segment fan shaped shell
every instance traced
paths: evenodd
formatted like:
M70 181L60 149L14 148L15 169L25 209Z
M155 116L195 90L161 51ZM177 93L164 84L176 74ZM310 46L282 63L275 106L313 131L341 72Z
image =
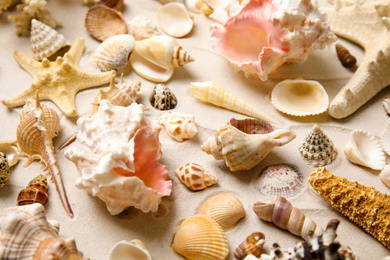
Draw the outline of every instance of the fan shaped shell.
M194 25L193 18L189 13L184 5L180 3L174 2L173 3L169 3L162 6L157 10L157 18L160 28L167 34L174 37L182 37L190 33Z

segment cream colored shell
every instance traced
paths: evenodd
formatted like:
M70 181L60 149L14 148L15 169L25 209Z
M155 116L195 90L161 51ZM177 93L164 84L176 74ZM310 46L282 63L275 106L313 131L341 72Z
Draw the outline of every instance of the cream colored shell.
M219 179L215 177L208 172L204 170L202 166L198 164L194 163L187 163L175 171L175 174L182 183L186 185L189 189L194 190L202 190L209 186L210 186L217 183Z
M198 131L195 123L195 119L193 115L189 114L185 114L174 112L167 112L158 118L158 122L164 127L168 135L180 142L193 138L197 133Z
M19 153L16 148L16 142L0 142L0 152L1 152L7 156L7 159L10 167L11 167L17 164L19 160Z
M155 36L160 35L162 34L157 26L152 23L151 19L143 15L139 15L135 17L130 21L128 23L129 30L136 40L142 40Z
M385 152L389 155L390 155L390 120L389 118L386 122L385 127L381 134L381 144Z
M390 188L390 165L386 165L383 169L379 175L379 176L381 180L386 186Z
M125 259L132 260L152 260L152 258L150 254L146 248L144 243L141 241L137 239L132 239L134 240L128 241L124 240L119 242L116 244L114 246L110 251L108 256L108 260L127 260Z
M190 15L185 6L181 3L173 2L174 3L169 3L162 6L158 9L156 14L158 23L163 32L173 37L183 37L190 33L192 29L194 24L192 15Z

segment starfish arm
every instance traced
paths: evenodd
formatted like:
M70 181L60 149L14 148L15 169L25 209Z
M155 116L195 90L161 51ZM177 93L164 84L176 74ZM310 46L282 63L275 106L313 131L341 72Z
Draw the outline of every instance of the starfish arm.
M35 60L16 50L14 52L14 58L21 68L28 72L35 80L35 75L37 75L42 66L41 67L41 63Z
M50 97L49 99L58 106L59 109L68 117L73 117L77 116L77 112L75 104L75 94L70 93L67 91L61 91L60 95L55 95Z
M83 38L80 37L76 39L69 50L64 56L64 60L66 60L70 63L78 68L79 65L78 65L84 51L85 46Z
M5 106L10 107L17 107L25 104L27 99L30 98L35 98L35 88L31 86L30 87L26 89L17 95L13 97L6 99L2 100L2 102Z
M111 71L100 73L92 73L81 71L79 71L79 72L76 79L73 84L74 84L73 88L76 90L76 94L79 91L90 88L102 85L110 82L112 77L116 75L116 71Z

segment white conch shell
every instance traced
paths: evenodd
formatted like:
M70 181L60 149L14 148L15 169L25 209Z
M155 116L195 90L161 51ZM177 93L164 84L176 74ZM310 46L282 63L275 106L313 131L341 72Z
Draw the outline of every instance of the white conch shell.
M390 165L386 165L381 172L379 176L382 181L386 186L390 188Z
M7 156L7 160L10 168L11 167L17 164L19 160L19 153L15 148L16 142L0 142L0 152Z
M344 149L344 152L348 160L353 163L367 167L376 170L382 170L386 164L386 159L385 154L377 139L374 136L367 132L359 129L351 132L349 140Z
M173 37L181 37L185 36L190 33L192 29L194 24L193 20L193 16L189 14L185 6L181 3L173 2L174 3L169 3L162 6L158 9L156 14L158 23L163 32Z
M195 123L195 119L193 115L189 114L185 114L174 112L167 112L158 118L158 122L164 127L168 135L180 142L190 139L196 135L198 131Z
M150 254L147 250L144 243L138 239L134 239L130 241L125 241L125 240L118 242L110 251L108 256L108 260L123 260L127 259L132 260L152 260L152 258Z
M129 30L136 40L142 40L155 36L160 35L162 34L158 28L158 27L153 24L151 20L148 17L141 15L135 17L130 21L128 23Z
M268 1L250 0L240 11L239 13L227 19L216 15L213 19L217 19L213 26L211 40L212 47L226 57L236 70L242 70L247 78L251 74L258 75L261 80L268 80L268 74L286 62L304 62L307 58L309 54L318 49L323 49L328 44L336 41L336 37L330 30L326 20L326 16L312 5L310 1L303 0L297 1L280 0L272 1Z
M264 133L252 133L239 130L245 128L247 123L250 125L258 122L253 120L239 120L231 119L227 126L223 126L218 128L214 137L210 137L208 141L201 146L202 151L212 155L216 160L223 159L231 171L240 171L249 170L256 166L275 146L281 146L286 144L293 140L296 136L294 131L281 129L274 130L273 128L269 129ZM257 120L264 123L257 123L260 128L267 124L265 121ZM252 130L251 127L248 128Z
M166 181L168 173L165 165L158 164L158 160L162 154L158 137L160 129L154 128L149 120L145 118L142 105L133 102L129 107L113 106L106 100L102 100L98 112L91 117L80 118L77 122L79 129L75 143L65 151L65 156L76 164L79 176L76 180L76 186L87 191L103 200L106 204L107 208L112 215L118 214L127 208L133 206L145 212L156 212L162 196L168 196L171 190L172 182Z
M63 35L58 33L56 30L35 19L32 19L31 24L31 31L30 35L31 47L33 54L34 59L39 61L44 58L48 58L62 48L71 45L65 39Z
M390 155L390 118L386 121L385 128L381 134L381 144L384 151L389 155Z
M209 186L210 186L217 183L219 179L215 177L208 172L204 170L202 166L198 164L194 163L187 163L175 171L175 175L179 178L180 181L186 185L189 189L194 190L202 190Z

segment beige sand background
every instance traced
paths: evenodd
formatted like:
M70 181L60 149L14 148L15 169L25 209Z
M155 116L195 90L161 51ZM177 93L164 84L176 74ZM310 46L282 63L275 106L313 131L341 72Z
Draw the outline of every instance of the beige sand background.
M284 65L275 72L266 83L254 77L246 79L243 73L235 73L233 67L218 53L212 50L209 40L211 20L199 13L195 18L195 26L191 34L177 41L197 60L183 67L176 69L173 76L166 84L178 98L178 106L172 111L194 114L199 132L192 140L179 143L172 139L162 130L160 136L163 154L160 163L167 165L170 179L173 183L171 196L163 198L158 211L145 214L133 207L116 216L111 216L101 200L93 197L86 191L77 189L74 184L77 174L75 165L66 159L63 150L56 150L60 170L75 217L71 220L63 209L53 183L49 184L49 201L46 206L47 218L60 221L60 236L75 238L79 250L91 259L106 259L109 251L120 240L140 239L145 243L154 259L183 259L169 247L178 227L183 220L197 213L204 201L213 195L225 192L234 194L242 201L247 214L233 230L227 232L230 252L228 259L234 259L233 251L251 232L260 231L266 235L265 253L275 241L285 248L293 246L300 238L258 219L251 208L255 201L268 199L256 188L256 181L263 169L271 164L286 163L296 166L305 178L305 189L289 201L324 228L330 219L337 218L341 220L338 230L338 240L344 245L348 245L360 259L381 259L390 252L375 239L345 218L314 192L306 179L315 169L304 162L298 151L299 145L314 124L319 124L322 129L332 140L339 153L337 159L327 168L335 174L388 193L389 189L379 179L379 172L351 164L345 157L343 150L352 129L363 129L379 137L388 117L381 104L382 99L390 95L390 88L382 91L350 117L337 121L326 114L302 118L290 117L279 112L270 104L270 92L280 80L300 77L319 81L326 89L331 100L353 74L353 70L342 67L336 56L334 44L321 51L314 52L305 63ZM222 161L217 161L200 150L200 145L213 135L217 127L225 124L231 118L246 118L241 115L197 101L186 92L190 82L212 80L246 100L277 120L286 128L296 131L297 138L287 145L273 150L258 166L247 172L231 173ZM30 85L33 78L18 66L13 57L13 51L18 50L32 58L29 37L17 37L14 32L14 23L7 21L7 16L16 12L14 8L0 14L0 99L14 96ZM91 64L91 56L99 42L87 34L84 25L84 18L88 8L76 0L50 0L47 7L64 26L57 30L71 43L78 37L84 37L86 48L79 66L86 71L99 72ZM27 158L22 158L18 164L12 168L9 184L0 189L0 208L15 206L18 192L35 176L42 173L43 165L35 162L25 169ZM220 179L219 184L198 192L189 191L174 175L175 169L188 162L197 162ZM155 13L161 5L157 0L126 0L123 14L127 22L141 13L156 22ZM22 107L10 109L0 104L1 127L0 131L1 141L14 140ZM151 109L145 113L149 119L155 120L165 112L155 110L149 103L149 97L155 84L140 77L128 66L123 70L126 81L142 81L142 96L138 102ZM76 104L79 116L91 115L91 103L100 88L81 91L76 97ZM64 129L54 141L56 149L76 130L76 119L63 116L60 124ZM357 56L359 65L364 51L348 41L338 39ZM53 108L62 116L58 108L48 100L43 103Z

